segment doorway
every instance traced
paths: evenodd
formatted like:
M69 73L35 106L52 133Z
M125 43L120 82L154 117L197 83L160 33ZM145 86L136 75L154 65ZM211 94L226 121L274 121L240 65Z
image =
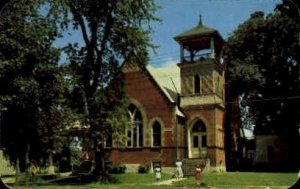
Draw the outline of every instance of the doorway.
M207 153L207 137L206 128L203 122L204 121L198 120L193 126L191 132L191 145L192 157L195 158L199 158L206 157Z

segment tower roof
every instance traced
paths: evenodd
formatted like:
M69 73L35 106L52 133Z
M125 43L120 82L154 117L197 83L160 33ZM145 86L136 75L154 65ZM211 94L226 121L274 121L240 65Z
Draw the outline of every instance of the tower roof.
M213 36L218 35L218 37L222 38L218 32L218 31L212 28L206 27L208 26L203 25L201 18L200 16L200 20L197 26L190 29L180 34L173 38L177 41L181 41L187 39L191 39L197 37Z
M208 27L202 24L201 18L200 16L200 20L197 26L190 29L174 37L174 38L177 42L181 43L185 46L190 46L189 50L190 49L200 49L204 48L209 47L209 44L210 38L214 38L217 43L222 43L223 41L223 39L217 30ZM200 46L199 42L200 40L202 44ZM193 44L196 42L198 44Z

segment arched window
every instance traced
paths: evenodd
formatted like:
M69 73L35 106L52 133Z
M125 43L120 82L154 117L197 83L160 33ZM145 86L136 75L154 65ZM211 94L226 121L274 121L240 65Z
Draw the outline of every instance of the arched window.
M195 132L206 132L206 128L204 123L202 122L204 121L198 120L194 125L192 131Z
M130 122L130 127L126 128L127 138L127 147L139 147L143 146L143 124L141 112L139 111L137 107L132 104L128 107Z
M200 94L200 76L199 75L195 75L194 78L194 94Z
M159 122L157 121L155 121L153 125L153 146L157 147L160 146L161 146L161 126Z
M198 120L194 125L192 129L193 134L194 133L193 137L194 136L193 140L194 148L202 147L203 148L207 147L207 141L206 128L204 123L200 120Z

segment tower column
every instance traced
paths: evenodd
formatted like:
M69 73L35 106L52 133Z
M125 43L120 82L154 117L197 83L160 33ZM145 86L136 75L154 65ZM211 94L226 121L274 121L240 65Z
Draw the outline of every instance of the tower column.
M211 57L212 59L215 58L215 51L214 38L211 38L210 41Z
M180 62L182 63L184 60L184 49L182 44L180 44Z

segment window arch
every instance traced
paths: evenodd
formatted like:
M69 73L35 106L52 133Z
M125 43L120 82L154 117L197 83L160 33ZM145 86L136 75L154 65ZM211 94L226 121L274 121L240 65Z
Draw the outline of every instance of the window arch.
M127 141L127 147L142 147L143 145L143 122L141 113L139 110L135 105L131 104L128 108L129 117L130 119L130 125L127 129L126 127Z
M194 76L194 94L200 94L200 77L198 74Z
M202 122L204 121L198 120L194 125L192 129L193 132L206 132L206 128L204 123Z
M152 127L153 135L153 146L157 147L160 146L161 146L161 126L159 122L157 121L155 121Z

